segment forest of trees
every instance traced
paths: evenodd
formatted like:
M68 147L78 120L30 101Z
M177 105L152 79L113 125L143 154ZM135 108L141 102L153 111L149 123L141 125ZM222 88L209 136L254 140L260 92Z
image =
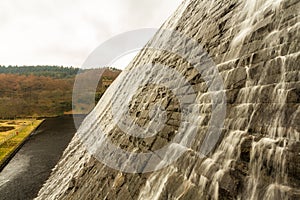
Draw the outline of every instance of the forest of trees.
M73 77L78 73L79 69L79 68L68 67L58 66L6 66L1 66L0 64L0 74L9 74L28 75L43 76L57 78L68 78Z
M77 78L90 80L91 78L86 74L93 74L90 70L80 71L80 74L78 68L70 68L53 66L6 67L0 66L0 118L7 118L23 117L54 116L59 115L72 110L72 93L75 76L78 74ZM106 68L98 85L96 96L96 102L100 98L107 87L107 81L108 79L110 84L119 74L120 70L110 68ZM85 102L83 98L81 101L83 108L85 103ZM106 85L101 82L105 81Z

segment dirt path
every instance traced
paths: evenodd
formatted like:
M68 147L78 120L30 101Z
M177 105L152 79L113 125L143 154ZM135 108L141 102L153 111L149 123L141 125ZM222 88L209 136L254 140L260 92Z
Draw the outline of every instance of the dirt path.
M34 198L43 184L49 176L53 167L54 167L57 162L76 131L72 116L62 116L64 117L50 118L45 120L45 121L30 138L3 170L0 174L0 200L15 200L19 199L25 200Z

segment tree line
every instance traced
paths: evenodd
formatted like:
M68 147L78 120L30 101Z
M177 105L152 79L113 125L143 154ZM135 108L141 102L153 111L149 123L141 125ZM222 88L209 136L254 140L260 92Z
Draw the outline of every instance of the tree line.
M53 116L60 115L72 110L72 97L73 85L75 80L75 76L78 72L79 68L54 67L53 69L49 66L20 67L20 71L16 71L16 67L6 67L0 66L0 118L5 118L26 117L31 116L35 117L42 116ZM95 97L95 101L98 101L108 86L101 83L104 81L111 80L111 82L118 76L121 71L107 68L103 74L102 78L99 82ZM89 74L93 74L90 69L79 73L78 78L83 79L87 81L91 79ZM83 96L81 100L81 108L75 108L84 110L85 104L85 100Z
M69 78L73 77L78 73L80 69L78 68L71 67L55 66L50 66L46 65L40 66L42 65L34 66L1 66L0 64L0 74L9 74L28 75L43 76L57 78Z

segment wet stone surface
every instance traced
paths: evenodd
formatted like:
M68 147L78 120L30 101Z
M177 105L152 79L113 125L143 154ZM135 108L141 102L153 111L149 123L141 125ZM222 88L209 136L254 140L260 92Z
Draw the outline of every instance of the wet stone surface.
M138 174L122 173L103 164L88 153L77 136L73 139L63 157L56 167L50 178L39 193L38 199L175 199L273 199L300 199L300 166L299 162L300 118L299 90L300 86L299 63L300 54L299 43L300 18L299 14L300 2L295 0L267 0L259 1L241 0L211 1L187 0L161 28L175 30L198 41L209 54L218 68L223 79L226 96L226 116L221 138L216 148L205 158L200 158L197 154L207 132L212 111L210 93L204 83L205 75L198 75L193 68L183 59L168 52L144 49L128 67L129 70L148 63L159 63L174 69L187 78L195 91L200 116L198 131L191 146L178 160L167 167L151 173ZM98 106L95 117L84 125L104 124L108 134L115 144L132 152L138 147L142 152L160 148L170 142L179 126L184 122L179 117L182 113L175 100L169 103L174 97L166 91L160 90L158 85L139 89L132 100L130 111L136 122L142 125L148 123L149 106L161 99L169 115L166 127L155 137L142 140L128 136L112 123L112 117L105 112L111 108L107 106ZM192 53L194 49L190 49L178 38L163 38L164 40L174 42L173 48L186 48L185 52ZM94 137L98 129L92 126L85 133ZM149 44L161 40L159 33ZM163 78L169 74L163 72L157 75ZM176 89L185 94L186 87ZM114 99L108 95L104 102ZM127 159L124 157L119 157L119 163ZM118 88L122 91L128 88Z

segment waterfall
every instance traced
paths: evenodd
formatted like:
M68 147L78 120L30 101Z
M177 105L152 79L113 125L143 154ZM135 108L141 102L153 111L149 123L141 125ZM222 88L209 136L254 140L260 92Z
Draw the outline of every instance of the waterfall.
M175 13L163 24L161 28L106 92L97 105L85 120L65 152L63 157L40 192L37 199L157 199L197 199L282 200L300 199L300 78L299 57L300 2L293 0L217 0L211 1L185 0ZM126 111L121 112L124 106Z

